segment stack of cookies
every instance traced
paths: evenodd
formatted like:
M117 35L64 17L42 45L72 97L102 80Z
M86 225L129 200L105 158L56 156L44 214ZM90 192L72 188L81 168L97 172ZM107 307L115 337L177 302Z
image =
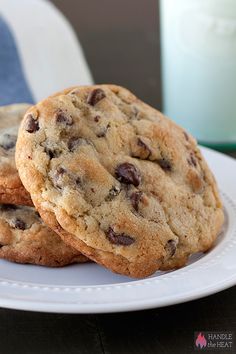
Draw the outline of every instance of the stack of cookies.
M112 85L95 85L97 86L76 87L60 92L29 108L25 114L20 127L15 151L17 124L27 107L23 106L8 107L2 109L1 115L7 117L0 121L2 132L0 138L1 155L0 176L0 209L1 241L0 257L20 262L59 266L74 262L82 262L90 259L117 273L134 277L142 277L149 276L157 270L165 270L177 268L185 265L190 255L197 252L204 252L211 248L222 226L224 219L221 202L215 180L204 159L193 137L159 112L142 102L126 89Z
M31 106L24 104L17 104L0 108L0 258L20 263L28 263L49 266L62 266L76 262L83 262L88 259L73 248L65 244L58 235L45 224L38 213L35 209L29 194L21 183L15 163L15 147L19 126L22 119L27 110Z

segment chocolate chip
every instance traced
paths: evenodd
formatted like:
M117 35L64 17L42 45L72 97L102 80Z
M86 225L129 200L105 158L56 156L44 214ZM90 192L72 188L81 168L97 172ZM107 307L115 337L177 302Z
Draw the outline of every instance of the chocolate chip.
M79 145L79 139L81 138L75 137L71 137L68 142L68 148L71 152L72 151Z
M63 175L66 171L63 167L59 167L56 171L57 175L59 176Z
M95 135L100 138L102 137L105 137L108 129L110 128L110 123L108 123L107 126L102 128L100 132Z
M54 158L54 154L52 150L47 148L45 148L46 155L47 154L50 158L50 159Z
M195 158L193 153L191 151L189 158L187 160L188 164L192 166L197 167L197 162Z
M77 186L81 187L82 183L82 181L80 177L77 177L75 181L75 182Z
M62 167L58 167L54 174L53 180L54 178L54 185L60 189L62 188L62 177L66 172L66 170Z
M117 178L120 182L127 184L132 184L137 187L140 183L141 182L141 178L140 174L138 170L133 164L129 163L126 162L118 165L115 171Z
M87 98L87 103L93 106L94 106L100 101L104 98L106 97L105 93L102 89L98 88L99 89L96 89L91 92L90 93Z
M168 240L168 241L165 246L166 251L167 251L171 258L172 257L173 257L176 251L177 247L177 241L175 240Z
M45 151L50 158L50 159L59 157L61 153L61 152L55 149L50 149L52 148L45 147Z
M70 151L74 151L75 150L77 146L86 145L92 145L90 141L87 139L79 137L71 137L68 141L68 148Z
M114 231L110 226L108 230L106 233L106 235L110 242L114 244L119 245L128 246L134 243L135 242L134 238L124 233L119 234L114 232Z
M130 197L131 203L134 209L138 212L139 206L140 200L141 202L142 194L144 194L140 191L132 193Z
M98 121L102 118L98 115L94 117L94 121L96 122L100 122Z
M163 158L161 159L159 159L156 161L159 165L164 171L171 171L172 169L171 163L167 160Z
M25 124L25 130L30 133L33 133L39 130L39 125L38 121L34 118L32 114L29 114L26 119Z
M99 138L104 137L106 136L106 133L107 129L105 128L103 128L100 132L95 135Z
M26 223L22 220L18 218L17 219L13 221L14 228L22 230L25 230L26 228Z
M115 186L113 186L109 191L109 193L105 199L105 201L110 201L114 199L120 192L121 191L119 187Z
M1 138L0 145L4 150L9 150L15 147L16 142L17 138L15 135L7 134L8 133L4 134Z
M70 126L74 123L73 120L72 116L69 114L65 112L60 109L60 110L57 111L56 116L56 122L58 123L62 123L66 125Z

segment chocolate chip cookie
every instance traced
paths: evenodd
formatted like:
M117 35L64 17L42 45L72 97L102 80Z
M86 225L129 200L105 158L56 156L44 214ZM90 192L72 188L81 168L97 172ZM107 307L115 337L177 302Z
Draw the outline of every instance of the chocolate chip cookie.
M0 203L7 203L28 205L32 205L32 202L29 193L26 191L21 182L15 164L15 145L16 143L19 125L25 113L30 106L26 104L16 104L14 105L0 107Z
M32 199L44 221L60 235L64 241L79 250L90 258L116 272L135 277L145 277L160 269L172 269L184 265L191 253L209 250L221 228L224 219L221 202L215 180L204 159L193 137L159 112L141 101L126 89L112 85L97 85L93 86L71 88L48 98L30 109L26 115L20 127L16 150L16 162L22 182L31 195Z
M25 206L19 206L7 204L0 204L0 258L19 263L27 263L40 265L57 267L78 262L84 262L88 259L72 247L65 244L58 235L46 226L34 208Z

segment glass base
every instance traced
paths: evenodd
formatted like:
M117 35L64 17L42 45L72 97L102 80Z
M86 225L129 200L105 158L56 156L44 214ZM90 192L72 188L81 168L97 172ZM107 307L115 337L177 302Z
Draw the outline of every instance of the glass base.
M206 142L199 139L198 142L201 145L217 150L221 152L229 152L236 151L236 142L232 142L226 143L227 142L222 143L218 142Z

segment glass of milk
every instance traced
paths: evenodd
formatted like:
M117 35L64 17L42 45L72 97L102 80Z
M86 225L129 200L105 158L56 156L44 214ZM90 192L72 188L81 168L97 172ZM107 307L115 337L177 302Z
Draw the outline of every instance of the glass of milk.
M236 148L236 0L160 0L161 34L162 65L163 101L165 114L169 116L192 133L199 142L216 148L231 149Z

